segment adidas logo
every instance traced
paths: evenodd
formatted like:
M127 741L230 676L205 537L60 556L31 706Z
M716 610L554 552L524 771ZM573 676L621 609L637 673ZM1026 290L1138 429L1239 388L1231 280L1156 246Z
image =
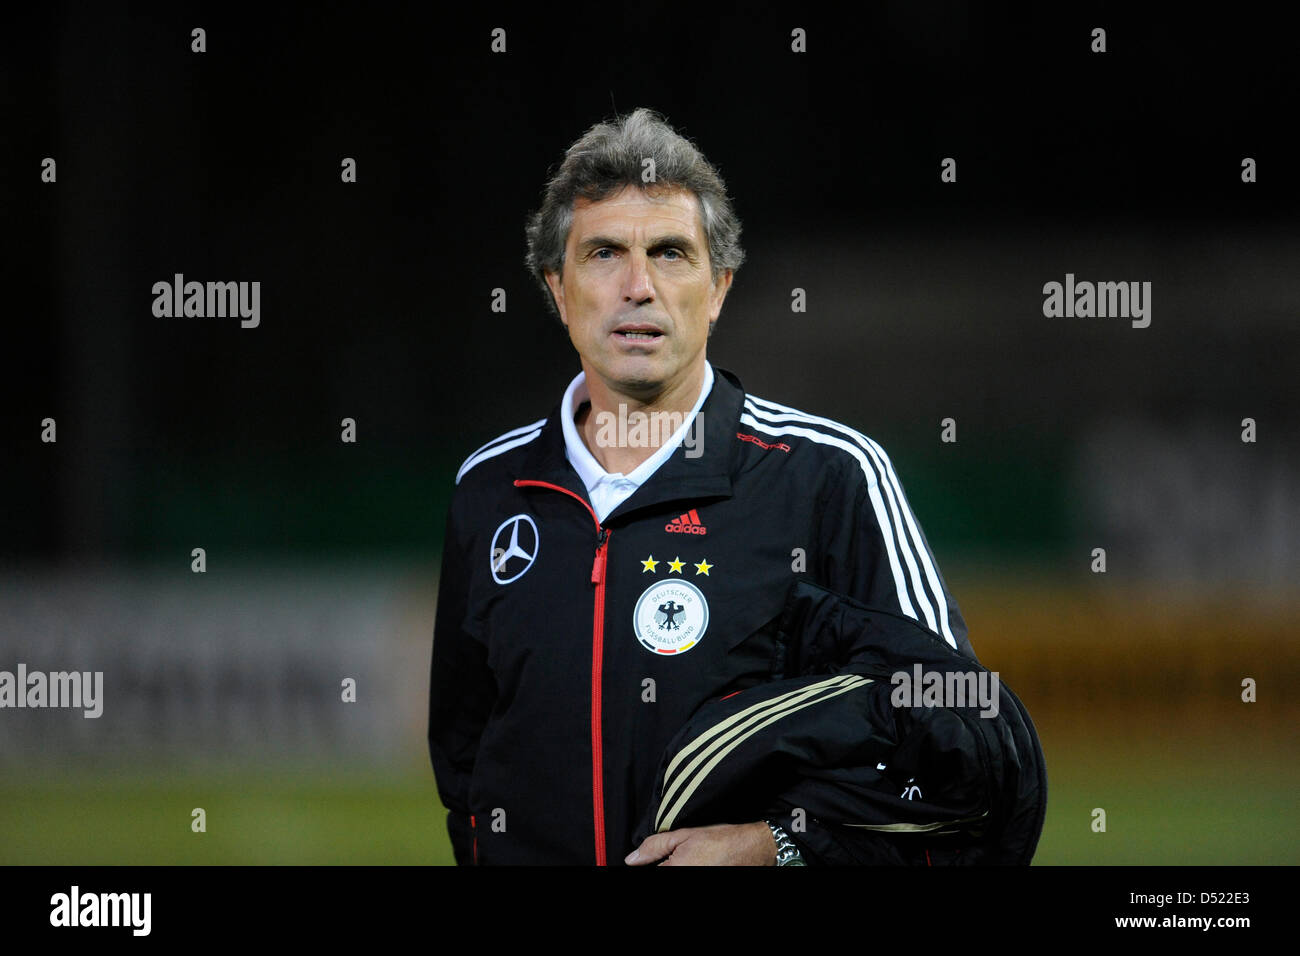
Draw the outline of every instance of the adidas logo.
M701 522L695 508L679 516L664 526L667 532L700 535L706 535L707 529Z

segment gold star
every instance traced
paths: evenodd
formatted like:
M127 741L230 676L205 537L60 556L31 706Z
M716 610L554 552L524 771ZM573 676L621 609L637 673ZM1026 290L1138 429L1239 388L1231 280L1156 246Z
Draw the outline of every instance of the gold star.
M685 562L681 561L679 556L668 563L670 567L670 573L681 573Z
M648 572L655 572L658 562L652 555L640 562L643 564L643 573Z
M710 564L705 560L695 564L697 575L702 574L708 577L709 573L709 569L714 565Z

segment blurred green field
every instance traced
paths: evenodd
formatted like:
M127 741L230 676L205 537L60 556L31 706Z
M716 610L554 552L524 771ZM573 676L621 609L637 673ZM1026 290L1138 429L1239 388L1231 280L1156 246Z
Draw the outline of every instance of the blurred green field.
M431 775L374 776L370 779L341 781L342 774L311 771L288 773L270 770L212 775L125 773L93 777L64 775L0 783L0 863L78 865L205 864L445 864L453 861ZM191 811L198 806L206 810L206 833L191 831Z
M119 864L447 864L452 859L430 773L403 775L341 782L338 774L269 772L217 776L133 775L7 780L0 786L0 863L82 865ZM1047 820L1035 864L1294 864L1300 862L1300 817L1296 797L1300 783L1300 754L1244 747L1238 735L1175 734L1063 736L1041 727L1048 759L1050 795ZM207 810L207 833L190 832L192 808ZM1106 809L1106 833L1091 831L1093 807Z
M1279 865L1300 863L1300 809L1296 797L1300 783L1300 753L1270 746L1258 747L1226 731L1187 733L1168 731L1107 740L1101 745L1069 736L1058 738L1040 728L1048 761L1049 787L1048 813L1034 864L1191 865ZM1093 809L1105 809L1106 832L1092 832Z
M986 585L967 580L960 589L982 661L1017 691L1035 721L1046 756L1049 781L1048 812L1035 863L1149 865L1300 864L1300 712L1290 691L1300 679L1300 653L1293 639L1300 609L1290 603L1268 605L1229 596L1155 596L1143 589ZM271 764L215 772L83 768L78 773L7 765L0 773L0 864L449 864L452 859L434 783L424 752L422 714L415 714L397 769L353 765L305 768ZM1258 681L1258 702L1242 701L1243 675ZM206 833L191 832L191 809L206 810ZM1092 831L1094 808L1106 811L1106 832Z

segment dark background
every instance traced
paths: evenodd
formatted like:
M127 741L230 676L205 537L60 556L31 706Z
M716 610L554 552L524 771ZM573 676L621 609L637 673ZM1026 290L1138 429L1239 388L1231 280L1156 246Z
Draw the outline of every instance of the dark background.
M524 265L524 222L567 146L595 121L650 105L696 142L728 181L748 250L708 351L757 395L848 423L883 443L989 667L1002 669L1040 725L1054 788L1040 860L1051 862L1296 862L1295 630L1300 617L1300 394L1300 193L1294 125L1300 84L1289 17L1252 8L1134 13L1128 4L1077 4L1067 10L904 2L811 8L803 4L587 5L521 14L483 5L48 4L6 12L0 32L0 211L5 289L0 359L0 666L106 667L106 717L0 713L0 758L13 772L0 796L7 862L300 861L447 858L421 734L443 517L458 463L489 438L547 414L580 366ZM196 281L261 281L261 323L152 315L153 284L179 272ZM1152 282L1152 320L1043 317L1043 285L1069 273L1081 280ZM173 774L219 756L241 768L225 797L247 825L214 829L200 852L184 829L197 798ZM274 760L335 761L315 791L264 783L268 747ZM351 786L371 786L377 761L407 774L386 791L338 798L340 765ZM366 694L339 715L338 676L359 672ZM161 761L165 776L106 780L110 770ZM1111 837L1087 829L1094 806L1112 808ZM173 846L140 807L183 824ZM92 807L71 800L87 776L106 796ZM1261 681L1257 705L1239 701L1242 676ZM320 803L319 838L294 828ZM207 549L209 573L190 573L193 547ZM1092 28L1107 29L1107 53L1090 53ZM358 443L340 442L342 418L357 420ZM942 158L957 159L957 183L940 182ZM43 418L57 419L58 443L40 442ZM808 53L790 52L792 28L806 29ZM58 183L40 182L44 157L57 159ZM1258 161L1258 183L1241 182L1242 158ZM340 182L342 158L357 160L358 182ZM806 289L808 312L790 312L792 288ZM1107 574L1090 570L1093 548L1107 548ZM490 52L492 28L506 28L507 52ZM206 29L207 53L190 52L193 27ZM940 442L942 419L956 419L958 442ZM1245 417L1256 419L1258 441L1240 441Z
M0 550L8 561L160 559L190 536L253 552L435 550L453 466L489 437L546 413L579 366L523 265L523 222L567 145L596 120L648 104L697 141L729 182L749 250L709 352L757 394L849 422L893 449L923 516L938 544L1064 547L1070 527L1060 475L1083 434L1099 420L1142 418L1170 425L1203 417L1230 434L1248 414L1274 447L1294 441L1297 263L1294 109L1298 93L1289 31L1264 16L1138 18L1103 4L1053 14L905 3L865 6L850 16L800 7L588 8L549 17L411 7L231 8L218 5L58 5L11 20L4 34L6 272L4 477L8 493ZM1120 320L1043 318L1041 285L1069 272L1081 279L1153 281L1153 325L1141 331ZM178 272L197 280L261 280L263 323L247 331L231 320L153 317L151 285ZM938 444L940 419L958 420L958 446ZM39 444L39 420L58 420L58 446ZM809 53L790 53L791 26L807 29ZM209 52L190 53L189 29L205 26ZM343 416L358 420L358 444L338 441ZM39 182L42 157L57 158L58 184ZM790 313L790 288L807 289L809 312ZM1259 182L1240 182L1241 157L1258 160ZM1090 53L1092 26L1107 28L1108 52ZM940 183L939 161L957 158L958 182ZM507 28L507 53L489 52L492 27ZM358 160L358 183L340 182L342 157ZM507 313L489 310L495 287L507 290ZM930 487L938 481L972 487L952 497Z

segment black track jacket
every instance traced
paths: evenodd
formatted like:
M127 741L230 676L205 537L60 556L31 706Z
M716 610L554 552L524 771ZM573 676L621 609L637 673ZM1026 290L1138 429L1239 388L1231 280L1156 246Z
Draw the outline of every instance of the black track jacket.
M433 646L429 732L430 756L459 864L620 864L657 824L666 768L677 753L739 703L768 707L793 688L828 678L870 683L870 693L843 693L795 711L799 719L759 721L745 743L709 764L674 826L780 818L810 863L945 862L964 846L1015 843L1001 858L1027 863L1041 827L1045 785L1034 731L991 729L1024 711L1007 703L987 732L963 715L946 724L937 713L909 714L880 703L888 681L880 667L922 660L978 666L962 620L884 450L847 426L746 394L737 376L716 366L714 385L700 412L695 449L683 445L633 494L598 524L581 481L567 460L558 404L549 417L506 433L474 452L461 467L448 516ZM898 772L924 766L938 803ZM889 652L863 651L884 632L867 621L890 621ZM787 756L775 762L752 759L765 740ZM833 631L809 608L837 607Z

